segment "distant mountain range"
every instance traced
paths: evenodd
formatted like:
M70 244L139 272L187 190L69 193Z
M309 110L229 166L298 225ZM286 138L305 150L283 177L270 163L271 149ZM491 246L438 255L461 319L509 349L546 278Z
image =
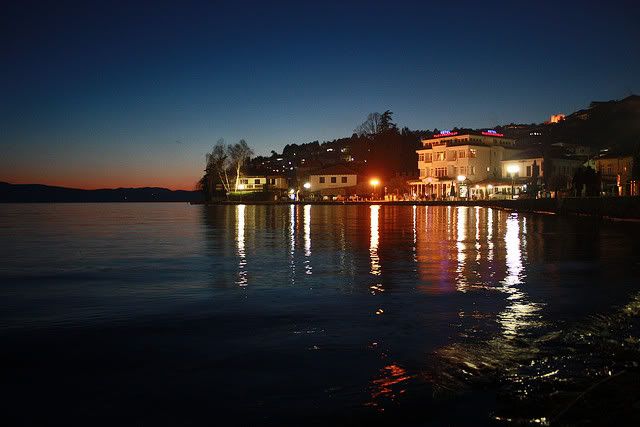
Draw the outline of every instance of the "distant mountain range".
M141 188L125 188L89 190L34 184L12 184L0 181L0 203L22 203L45 202L185 202L200 201L204 198L199 191L171 190L164 188L147 187Z

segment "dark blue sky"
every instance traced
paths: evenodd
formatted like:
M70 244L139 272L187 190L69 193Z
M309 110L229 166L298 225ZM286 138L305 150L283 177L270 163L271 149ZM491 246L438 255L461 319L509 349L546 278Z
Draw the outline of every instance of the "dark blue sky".
M0 158L0 181L49 183L84 187L156 185L191 189L201 172L205 153L221 136L231 143L244 137L259 155L282 149L283 145L348 136L370 111L392 110L399 125L419 129L461 126L480 127L512 122L542 122L552 113L571 112L593 101L621 98L640 91L640 6L635 2L509 2L499 3L485 2L259 2L108 2L14 2L0 17L3 61L0 70L0 136L4 154Z

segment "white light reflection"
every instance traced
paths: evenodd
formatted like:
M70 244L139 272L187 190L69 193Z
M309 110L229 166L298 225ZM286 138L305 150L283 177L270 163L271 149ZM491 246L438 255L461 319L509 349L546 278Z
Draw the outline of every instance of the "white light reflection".
M290 225L289 234L290 256L291 280L292 284L295 284L295 239L296 217L296 205L291 204L289 209Z
M242 287L248 286L248 280L246 266L247 265L245 247L245 210L246 206L241 204L236 206L236 219L237 223L236 232L237 254L239 259L238 268L238 279L237 284Z
M488 250L487 257L487 261L492 261L494 256L493 249L494 251L493 234L493 208L487 208L487 244Z
M503 328L503 333L507 339L516 337L522 328L533 326L536 320L539 316L535 314L541 309L540 304L534 303L527 300L527 295L518 287L523 283L524 273L524 268L522 259L520 221L517 214L511 214L507 219L506 225L505 242L506 260L507 274L502 284L502 291L508 294L507 300L508 304L504 311L499 314L498 319Z
M304 239L305 261L304 260L305 268L305 274L312 274L312 268L310 264L311 248L311 205L309 204L304 205L303 216Z
M457 207L456 210L456 236L457 258L457 266L456 271L457 275L456 286L458 291L466 292L467 280L463 271L466 257L466 245L464 242L466 238L467 226L467 207Z

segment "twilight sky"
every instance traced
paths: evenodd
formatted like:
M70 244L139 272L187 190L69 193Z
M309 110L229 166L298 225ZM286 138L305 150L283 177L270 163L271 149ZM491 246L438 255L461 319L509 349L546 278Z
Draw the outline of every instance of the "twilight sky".
M281 150L285 144L348 137L369 112L391 109L399 125L418 130L458 126L481 127L513 122L543 122L551 113L569 113L596 100L618 99L640 91L640 5L635 1L580 2L398 1L332 1L252 2L237 0L224 2L105 1L97 2L17 2L3 7L0 24L2 62L0 68L0 181L60 185L87 188L146 186L192 189L202 172L205 152L221 137L232 143L244 137L259 155Z

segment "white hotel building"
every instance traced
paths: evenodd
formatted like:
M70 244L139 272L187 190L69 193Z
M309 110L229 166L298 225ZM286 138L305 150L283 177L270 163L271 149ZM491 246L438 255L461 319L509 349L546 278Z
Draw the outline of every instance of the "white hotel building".
M481 132L465 132L445 131L435 135L431 138L422 140L423 148L418 150L418 168L420 172L419 180L409 182L414 196L420 198L446 198L452 194L452 186L456 196L468 197L474 194L465 194L470 189L470 193L479 190L480 185L502 177L502 160L510 156L516 141L492 130Z

